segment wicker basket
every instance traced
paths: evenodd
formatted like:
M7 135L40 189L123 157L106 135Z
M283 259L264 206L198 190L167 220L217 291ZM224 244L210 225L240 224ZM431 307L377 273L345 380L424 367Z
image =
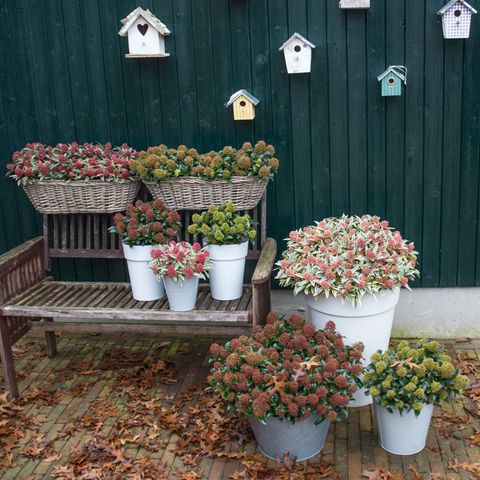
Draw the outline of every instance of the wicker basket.
M205 209L212 205L220 205L227 202L232 202L238 210L247 210L256 207L264 194L268 181L257 177L245 177L235 176L229 181L222 179L206 180L194 177L186 177L163 180L158 183L154 182L145 182L153 197L162 199L167 208L180 210Z
M84 213L112 213L125 210L126 206L134 200L138 192L140 185L140 180L131 180L119 183L96 180L86 181L74 181L70 182L51 180L23 185L23 189L35 208L43 214Z

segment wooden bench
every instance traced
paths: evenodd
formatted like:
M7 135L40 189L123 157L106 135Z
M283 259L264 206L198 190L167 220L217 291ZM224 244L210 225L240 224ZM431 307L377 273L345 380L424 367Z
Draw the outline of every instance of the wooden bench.
M270 280L277 249L275 240L266 236L266 200L264 196L259 206L250 213L258 222L257 242L251 247L248 258L258 260L250 284L245 285L242 298L232 301L220 301L212 299L208 285L201 285L195 310L188 312L174 312L169 310L167 299L145 302L133 300L129 283L72 282L56 281L49 276L52 258L123 258L118 236L107 231L112 222L112 216L105 214L86 214L44 215L43 236L30 240L0 256L0 354L6 386L13 398L19 396L11 346L31 329L44 331L48 356L53 357L56 353L55 331L73 332L164 333L229 335L233 336L250 332L253 325L262 324L271 309ZM184 211L183 225L188 225L191 212ZM185 227L184 238L189 241L193 241Z

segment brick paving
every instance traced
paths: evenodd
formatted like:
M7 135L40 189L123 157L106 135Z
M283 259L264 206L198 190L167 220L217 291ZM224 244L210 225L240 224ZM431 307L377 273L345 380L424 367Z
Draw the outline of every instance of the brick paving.
M129 371L129 367L121 359L126 357L137 361L137 368L146 357L171 361L177 368L176 383L156 381L143 393L153 400L167 404L196 384L203 385L208 372L207 350L213 338L170 338L155 336L64 335L58 338L58 354L51 360L45 356L43 339L29 334L15 348L16 363L22 396L28 399L20 402L26 417L36 420L36 431L26 431L11 450L10 466L0 467L0 478L26 480L55 478L52 473L54 469L68 464L70 455L88 439L110 434L119 427L118 419L130 417L120 389L118 375ZM332 426L323 453L309 461L309 465L320 459L332 462L340 478L361 479L363 470L371 471L378 467L410 478L432 478L465 479L472 478L472 474L461 470L457 473L449 469L449 463L455 459L459 462L480 463L480 447L470 446L466 437L473 435L480 426L478 416L480 405L465 397L437 408L436 415L443 413L466 419L464 423L454 424L444 423L443 429L431 426L426 449L416 455L404 457L389 454L378 446L376 429L372 408L352 409L348 420ZM235 478L235 473L242 470L241 459L211 458L205 455L197 459L195 468L184 464L181 456L177 455L179 435L162 427L140 425L118 433L127 439L122 447L129 458L134 459L145 455L153 461L164 464L169 479L224 479ZM447 343L450 353L470 368L472 380L480 371L480 341L459 341ZM120 413L116 416L96 417L106 406ZM241 449L251 454L255 453L255 443L250 439ZM50 449L41 454L31 453L40 445ZM187 402L193 409L198 400L198 393ZM109 368L101 368L106 356L110 359ZM145 449L145 440L155 444L155 448ZM415 477L410 466L415 467L421 477ZM5 441L0 427L0 445ZM0 380L0 394L3 393L3 381ZM233 442L226 449L235 449ZM197 476L192 475L193 471L202 472Z

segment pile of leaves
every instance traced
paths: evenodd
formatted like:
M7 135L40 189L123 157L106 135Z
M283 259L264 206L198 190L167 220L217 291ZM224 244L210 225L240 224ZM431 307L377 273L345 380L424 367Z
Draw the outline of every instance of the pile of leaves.
M363 346L359 345L352 347L346 346L340 333L336 331L334 322L327 322L325 330L316 331L315 327L298 315L280 319L275 314L269 313L265 327L255 326L252 335L233 339L222 346L216 343L210 347L212 368L209 382L212 388L226 403L228 411L244 416L254 415L263 423L271 416L293 421L313 414L318 415L318 422L326 419L333 421L344 419L348 414L347 405L357 388L356 380L362 371L361 361Z
M133 178L129 166L130 161L136 158L139 153L125 143L118 147L114 147L110 144L88 143L79 144L75 141L69 144L61 143L54 146L46 145L39 143L29 143L21 150L13 153L11 163L7 164L7 175L16 181L20 186L46 180L75 181L98 180L113 182L123 182Z
M225 146L221 151L211 151L205 154L199 154L196 149L181 145L176 148L169 148L163 144L156 146L150 147L145 151L140 152L139 157L130 162L130 169L137 174L144 180L151 181L161 181L169 178L194 177L210 180L220 178L228 181L234 176L254 176L264 179L271 178L277 172L279 165L278 159L274 157L275 153L275 148L262 140L253 145L249 142L245 142L239 150L235 149L230 146Z

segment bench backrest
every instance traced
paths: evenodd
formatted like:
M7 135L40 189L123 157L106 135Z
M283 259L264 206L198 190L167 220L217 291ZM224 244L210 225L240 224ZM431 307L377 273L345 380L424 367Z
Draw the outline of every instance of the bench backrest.
M65 214L43 215L44 255L45 271L51 271L51 258L101 258L108 259L123 258L119 236L115 234L108 233L108 229L112 224L113 214L80 214ZM248 212L256 222L257 234L255 243L250 246L248 259L257 259L266 240L266 193L256 208ZM186 210L178 212L182 215L183 239L191 242L193 238L187 231L191 216L195 211Z

